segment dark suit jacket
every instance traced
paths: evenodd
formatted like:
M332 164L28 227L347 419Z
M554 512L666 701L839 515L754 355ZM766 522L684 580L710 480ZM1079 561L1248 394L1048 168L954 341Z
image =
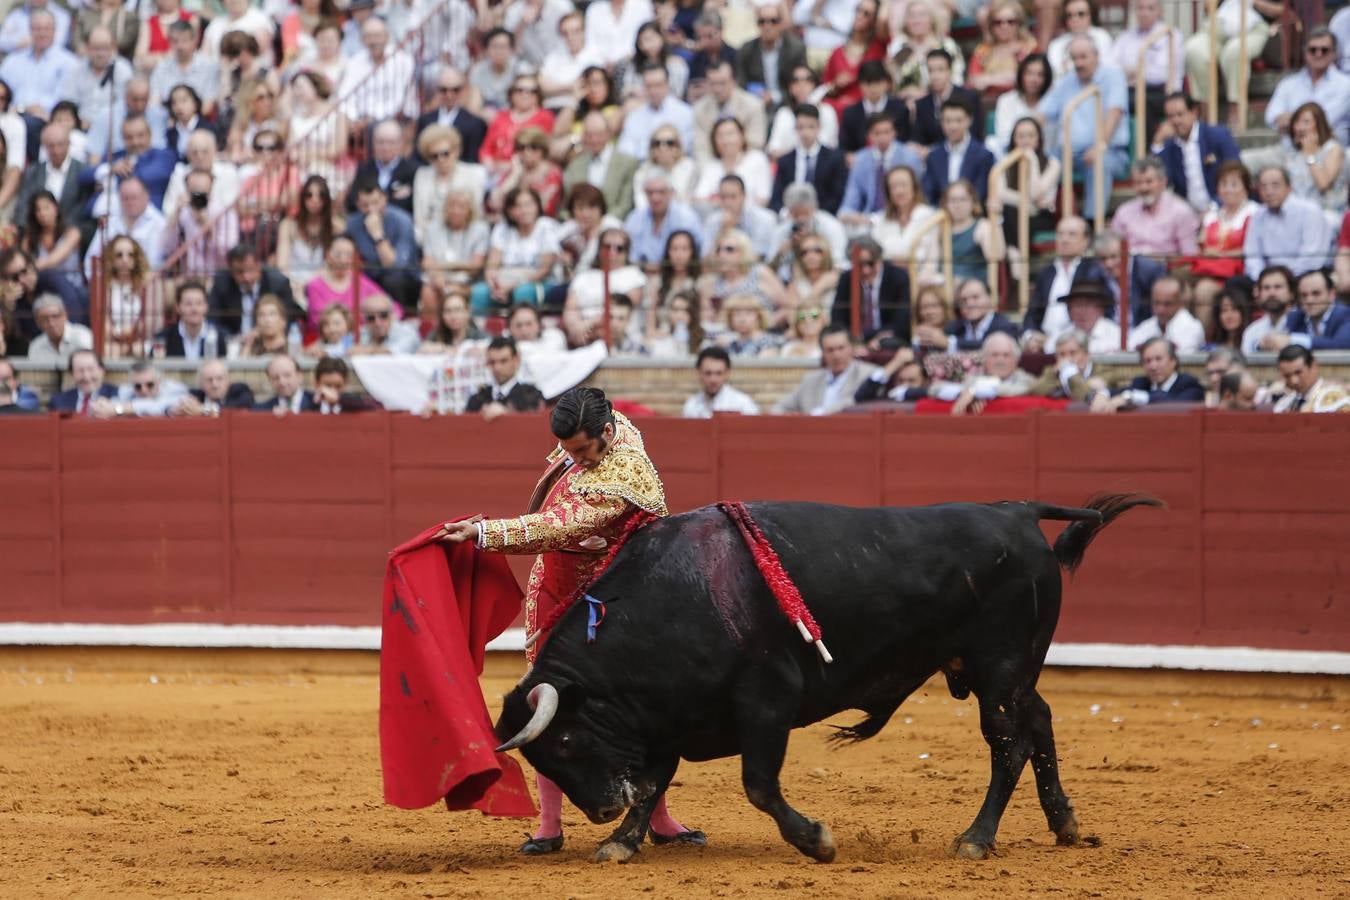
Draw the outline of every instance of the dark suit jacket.
M214 277L208 301L210 318L213 323L230 334L239 334L243 311L242 292L228 270L223 270ZM300 321L305 315L294 299L290 280L272 267L262 267L259 283L259 297L270 293L276 295L286 308L288 321Z
M753 83L769 85L769 78L776 78L780 90L785 98L790 97L789 91L792 69L806 63L806 49L802 40L790 32L784 31L779 44L777 73L764 73L761 51L762 41L757 37L743 44L737 53L736 76L741 88Z
M477 164L481 147L487 131L487 125L484 120L461 108L457 113L452 125L459 134L461 139L460 161ZM435 109L417 118L416 136L420 137L421 133L429 126L436 123L439 119L440 109Z
M1049 295L1056 274L1053 261L1038 273L1033 283L1023 324L1026 330L1041 330L1045 312L1049 304ZM1110 280L1102 266L1095 258L1083 257L1080 262L1073 279L1074 285L1094 281L1108 287ZM1116 315L1114 310L1108 312L1108 316L1114 319Z
M688 58L688 70L690 82L701 80L707 78L707 71L714 61L713 57L705 51L701 49ZM716 59L717 63L730 62L735 68L738 61L737 51L723 40L718 50Z
M288 404L284 399L278 396L273 396L263 401L257 402L252 407L253 412L271 412L277 405ZM300 412L316 412L319 408L311 391L302 391Z
M843 154L836 150L818 144L812 183L816 190L819 208L834 215L841 204L848 175L848 171ZM769 208L775 212L780 211L783 205L783 191L796 180L797 149L796 148L779 159L769 204Z
M1170 390L1165 392L1159 390L1143 375L1138 376L1132 380L1129 386L1129 390L1139 390L1148 392L1150 404L1169 402L1182 402L1203 403L1205 399L1205 389L1194 376L1180 371Z
M839 135L839 148L846 153L855 153L867 145L867 114L864 109L863 103L861 101L845 108L841 116ZM908 108L905 102L896 97L888 97L884 111L895 123L897 131L897 141L904 142L909 141L912 129Z
M178 153L179 127L171 122L165 132L165 147L176 156L178 162L187 162L186 156ZM194 130L205 130L211 133L216 139L218 148L223 149L222 136L219 127L203 118L199 118L197 126Z
M1217 171L1220 165L1226 161L1239 158L1239 150L1231 133L1225 127L1197 122L1199 130L1198 142L1202 168L1208 194L1217 203ZM1187 197L1189 188L1186 180L1183 144L1175 136L1166 142L1158 155L1163 162L1168 180L1174 192L1183 198Z
M960 317L948 323L943 329L944 333L957 338L957 349L965 351L980 350L983 340L971 340L966 337L966 321ZM1001 314L996 312L989 327L986 331L984 337L997 332L1002 332L1016 339L1019 333L1017 325Z
M166 327L155 336L164 343L165 351L165 356L169 358L184 358L186 354L183 338L176 324ZM227 354L227 340L224 329L217 327L215 331L216 338L215 345L215 358L225 359Z
M53 395L49 399L48 407L51 412L76 412L79 396L78 389L73 388ZM95 396L111 399L115 399L118 395L117 389L111 385L102 384Z
M1311 338L1312 350L1350 349L1350 306L1336 301L1324 314L1321 326L1321 334ZM1310 334L1309 322L1305 313L1300 309L1294 309L1289 313L1288 326L1290 334Z
M248 385L241 382L234 382L229 385L225 398L221 405L225 409L239 409L250 410L254 408L256 402L251 389ZM194 388L190 390L190 394L200 402L205 402L205 396L202 390Z
M941 106L930 92L916 101L915 112L915 119L911 127L911 140L922 145L931 146L942 142L944 137L941 127ZM980 96L977 92L958 86L953 86L951 97L955 99L964 99L968 107L973 111L972 132L977 141L982 141L984 137L984 117Z
M72 158L64 185L57 199L60 210L67 224L81 225L87 218L84 211L86 192L81 185L81 178L88 166ZM29 206L34 196L45 189L48 167L47 162L26 167L21 178L13 217L17 223L25 223Z
M985 146L972 137L961 163L960 177L969 181L974 185L981 203L986 200L989 174L995 162L993 155ZM944 141L931 149L927 156L922 181L924 191L930 204L938 206L942 193L948 185L949 152Z
M903 342L908 343L911 337L910 285L908 273L899 267L886 262L883 266L880 288L880 316L883 330L888 330ZM841 273L831 313L832 324L851 326L852 285L852 271L850 267ZM879 329L864 329L863 339L868 340L877 333Z
M517 382L507 396L503 404L515 412L534 412L543 408L545 399L537 387L531 384ZM494 386L485 384L467 400L465 412L477 412L493 400Z
M411 215L413 211L413 201L412 197L414 176L419 166L417 160L411 157L402 157L396 165L386 190L389 198L390 205L398 206ZM355 186L367 177L378 178L378 169L373 159L368 159L359 165L352 182L353 187L348 191L346 203L347 213L356 212L356 199Z
M178 162L176 154L172 151L161 148L152 148L138 158L133 169L133 175L144 183L150 196L150 203L158 209L162 207L167 187ZM87 166L80 174L80 187L90 199L87 204L88 212L92 212L94 197L96 168ZM114 151L111 158L115 162L127 156L125 150ZM115 177L114 182L119 185L122 179Z

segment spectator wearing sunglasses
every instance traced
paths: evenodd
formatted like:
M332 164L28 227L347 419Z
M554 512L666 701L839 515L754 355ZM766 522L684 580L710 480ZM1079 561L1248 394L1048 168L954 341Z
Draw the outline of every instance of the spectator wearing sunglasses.
M395 318L392 302L387 295L377 294L364 298L361 302L361 315L360 342L348 350L349 355L409 355L417 352L421 339L415 326Z
M463 73L453 67L445 67L438 73L436 85L436 107L419 117L417 121L418 145L420 149L420 134L433 124L455 129L460 138L459 159L467 163L477 163L488 127L486 122L462 106L467 88L467 81Z
M1338 42L1327 27L1318 27L1309 32L1304 49L1305 68L1281 78L1266 108L1265 119L1267 126L1285 134L1289 133L1295 111L1307 103L1316 103L1322 108L1337 140L1343 146L1350 144L1350 76L1337 69Z
M609 268L608 289L612 297L627 297L635 308L640 308L648 277L629 260L630 240L624 229L608 228L600 234L596 266L576 275L570 283L562 315L562 324L571 345L575 347L584 345L598 338L605 307L605 277L601 266L607 263Z
M742 44L737 54L736 67L737 82L751 93L760 93L766 104L778 105L789 95L791 80L796 69L806 64L806 48L802 41L788 28L781 3L759 5L756 11L757 36Z
M132 365L127 383L122 384L118 390L118 400L123 411L115 414L148 417L166 416L190 394L186 385L172 379L166 379L150 360L139 360Z

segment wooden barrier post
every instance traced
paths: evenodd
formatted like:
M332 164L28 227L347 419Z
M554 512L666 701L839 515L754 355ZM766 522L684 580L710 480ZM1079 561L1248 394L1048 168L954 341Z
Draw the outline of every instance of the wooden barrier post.
M849 312L850 334L858 338L861 334L861 310L860 306L861 290L861 274L858 261L860 249L856 244L850 250L850 308Z
M1207 116L1209 123L1213 125L1218 123L1219 97L1218 63L1219 49L1219 37L1217 15L1218 0L1206 0L1206 5L1208 20L1209 54L1207 79L1208 93L1208 103Z
M1117 276L1118 280L1120 337L1120 348L1123 353L1128 351L1128 335L1130 327L1130 306L1131 302L1130 279L1130 255L1128 241L1122 238L1120 245L1120 269Z
M945 282L949 297L955 298L955 279L952 262L952 232L950 216L943 210L938 210L935 214L927 219L915 230L910 247L909 264L911 283L917 287L918 261L922 240L931 230L940 229L940 242L939 265L944 258L947 262L945 273Z
M1004 191L1006 171L1014 165L1018 167L1018 192L1021 198L1018 210L1018 250L1022 257L1022 266L1029 266L1030 240L1029 226L1031 198L1029 193L1030 153L1022 148L1011 152L996 164L991 171L988 182L990 203ZM990 221L996 245L1004 248L1002 255L1009 266L1009 278L1017 283L1019 311L1024 314L1029 300L1029 282L1025 270L1020 278L1014 278L1011 260L1004 245L1002 227L1005 207L1001 204L997 223ZM998 253L989 261L988 276L991 295L998 299Z
M100 358L106 358L106 342L108 323L106 313L107 306L106 279L103 268L104 252L108 246L105 242L99 256L93 257L91 261L92 280L89 293L90 301L89 317L93 340L93 348Z
M1105 162L1104 155L1107 150L1104 117L1104 102L1100 88L1095 85L1090 85L1069 100L1062 115L1064 167L1062 185L1061 216L1065 217L1074 214L1073 178L1072 117L1078 105L1091 99L1095 108L1095 149L1093 167L1093 174L1098 202L1094 217L1095 228L1098 233L1105 228L1105 211L1109 198L1103 196L1105 189Z
M602 336L608 353L611 347L611 313L612 305L611 301L610 284L611 259L609 250L606 248L602 231L599 242L599 250L601 262L603 307Z
M1162 29L1156 32L1145 41L1140 50L1135 88L1136 159L1144 159L1153 135L1146 134L1146 93L1147 87L1145 75L1146 56L1149 50L1162 39L1167 41L1168 62L1164 93L1170 92L1176 70L1176 60L1175 45L1171 38L1174 32L1171 26L1164 25Z
M1238 97L1236 98L1237 108L1236 134L1242 135L1246 132L1248 113L1248 100L1249 80L1251 61L1247 58L1248 26L1248 10L1246 2L1239 5L1239 74Z

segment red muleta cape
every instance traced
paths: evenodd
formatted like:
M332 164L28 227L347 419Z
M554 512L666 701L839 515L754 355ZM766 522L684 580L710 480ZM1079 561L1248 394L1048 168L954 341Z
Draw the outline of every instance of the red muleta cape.
M443 799L450 810L476 809L493 816L533 817L537 812L519 765L510 755L493 752L497 742L479 683L487 643L507 628L521 609L522 593L503 555L481 552L470 542L447 544L433 540L439 524L390 552L383 593L379 727L385 802L407 809L426 807Z

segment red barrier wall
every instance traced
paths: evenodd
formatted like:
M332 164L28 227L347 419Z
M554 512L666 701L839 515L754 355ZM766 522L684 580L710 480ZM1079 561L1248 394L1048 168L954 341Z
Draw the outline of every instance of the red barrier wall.
M719 499L805 499L863 505L1034 498L1072 505L1101 490L1143 490L1167 499L1170 510L1134 512L1102 535L1069 590L1059 636L1065 641L1221 645L1350 651L1350 588L1345 577L1350 511L1350 417L1195 414L1104 417L1058 414L987 418L888 416L805 418L650 419L639 422L676 512ZM370 625L377 623L383 561L388 548L442 517L473 512L500 515L521 511L552 444L541 418L506 418L488 425L474 417L432 419L376 414L344 417L231 416L215 420L99 422L55 418L9 419L0 424L0 573L0 621L115 623L175 622Z

